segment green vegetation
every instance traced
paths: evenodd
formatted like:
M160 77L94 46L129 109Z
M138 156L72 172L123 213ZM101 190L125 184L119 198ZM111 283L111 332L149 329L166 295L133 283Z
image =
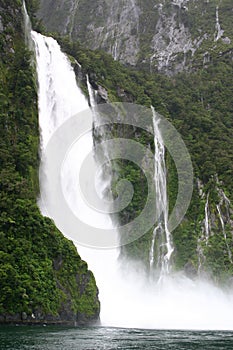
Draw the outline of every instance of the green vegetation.
M0 0L0 6L5 10L1 12L1 18L4 30L0 34L0 102L0 208L0 316L2 323L10 318L15 322L21 322L23 317L24 321L37 322L86 322L98 320L99 310L98 292L92 272L88 271L87 265L79 256L74 245L61 234L50 219L42 217L36 203L39 191L38 180L38 171L39 159L38 155L39 141L37 101L37 89L35 81L35 72L31 62L33 57L24 45L23 20L21 11L22 5L20 1L11 3ZM33 313L35 318L30 317Z

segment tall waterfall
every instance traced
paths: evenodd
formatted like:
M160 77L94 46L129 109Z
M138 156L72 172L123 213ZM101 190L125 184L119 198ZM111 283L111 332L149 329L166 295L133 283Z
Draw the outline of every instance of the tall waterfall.
M62 53L58 44L55 40L32 31L31 35L35 44L37 64L38 86L39 121L41 136L41 147L43 152L54 132L67 120L79 112L89 109L88 101L77 84L75 74L71 65L66 55ZM92 151L93 145L92 132L90 131L72 148L63 167L62 178L64 195L69 204L74 212L81 216L82 220L87 221L94 221L96 226L111 228L112 224L110 218L106 215L97 213L87 205L78 191L76 178L76 174L80 171L80 167L87 154ZM89 268L93 271L100 291L101 311L101 318L103 322L107 317L117 289L117 279L113 277L116 275L118 251L113 249L109 251L86 248L78 245L78 251L83 259L87 261ZM47 215L46 210L41 202L40 204L42 212ZM69 232L63 232L63 233L69 237ZM92 130L92 122L88 127ZM94 97L90 96L91 104ZM44 182L40 186L47 186ZM104 184L99 184L100 188ZM44 171L46 175L46 169Z
M156 226L154 230L150 252L150 268L153 269L155 262L155 254L156 256L156 267L160 272L160 276L167 275L170 271L170 261L173 250L172 240L171 235L168 229L168 206L166 173L165 154L165 149L162 138L159 128L159 120L153 107L152 108L153 115L154 135L155 156L154 179L155 183L156 203L156 210L161 213Z
M178 329L233 329L233 315L231 311L233 302L233 296L222 291L206 282L198 281L194 282L181 275L166 277L160 285L153 281L148 279L138 265L128 268L127 261L123 261L120 267L118 263L118 253L117 249L107 250L97 250L78 246L78 250L82 258L87 261L90 269L94 272L100 292L101 310L101 318L102 324L107 326ZM32 37L35 44L38 76L39 119L41 134L41 147L43 151L55 131L63 122L82 110L90 108L87 100L77 85L74 72L68 59L62 52L56 41L32 31ZM64 196L74 211L80 209L83 220L95 220L101 226L112 226L111 221L106 214L98 215L90 210L76 193L76 174L86 154L91 151L93 146L92 133L88 132L72 149L64 167L62 177ZM166 248L164 257L167 261L163 268L168 269L172 246L169 233L166 227L167 202L165 190L161 188L161 202L163 206L163 228L166 238ZM163 154L160 141L158 136L157 152ZM163 169L158 170L164 175L165 168L163 163ZM165 183L158 183L158 191L160 186L165 186ZM45 181L41 186L47 186ZM69 235L68 231L63 234Z

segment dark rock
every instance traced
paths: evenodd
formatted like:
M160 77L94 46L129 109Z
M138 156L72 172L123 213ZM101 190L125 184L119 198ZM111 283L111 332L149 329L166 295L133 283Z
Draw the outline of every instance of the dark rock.
M21 321L21 314L19 313L15 313L17 314L9 314L1 315L1 318L4 317L4 323L21 323L22 319Z
M22 312L22 315L21 315L23 322L25 319L26 321L28 317L27 316L26 312Z
M0 18L0 32L1 34L4 30L4 26L3 25L1 15Z
M106 103L108 102L108 93L106 89L99 85L98 88L97 103L97 104Z
M62 256L58 256L53 262L54 269L58 271L62 266L63 261Z
M100 323L100 320L97 314L93 315L92 317L88 317L84 314L82 313L78 313L77 316L76 321L76 325L81 325L79 326L86 325L91 325L95 324L95 325Z

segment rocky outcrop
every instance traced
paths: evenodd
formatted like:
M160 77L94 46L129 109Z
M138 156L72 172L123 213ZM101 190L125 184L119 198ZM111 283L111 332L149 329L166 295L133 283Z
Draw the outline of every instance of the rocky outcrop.
M77 267L74 262L73 267L77 272L67 271L65 266L69 258L67 256L65 261L62 260L64 259L60 256L54 260L53 268L54 272L55 286L54 295L58 290L59 296L56 311L50 312L46 311L43 306L41 306L34 301L32 296L25 294L25 298L31 298L30 302L32 305L31 307L20 305L15 304L15 309L17 310L21 309L26 311L14 312L11 308L10 312L6 311L0 314L0 324L57 324L77 326L97 324L99 322L100 304L98 297L98 290L96 286L93 274L87 270L87 266L82 260ZM64 283L64 277L66 278L68 283ZM53 291L49 291L52 295Z

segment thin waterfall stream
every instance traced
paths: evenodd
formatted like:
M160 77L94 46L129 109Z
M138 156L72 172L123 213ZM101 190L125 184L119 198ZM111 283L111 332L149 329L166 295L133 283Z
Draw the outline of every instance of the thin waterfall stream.
M168 205L166 164L165 161L165 148L163 143L162 136L159 129L159 120L153 107L152 106L153 119L154 135L155 156L154 177L156 200L156 210L161 213L155 228L154 228L149 258L150 262L150 270L154 270L153 269L156 262L156 267L160 272L160 277L162 277L169 274L171 266L171 256L174 249L172 242L171 234L168 229ZM156 255L158 260L155 262L155 245L157 245Z

